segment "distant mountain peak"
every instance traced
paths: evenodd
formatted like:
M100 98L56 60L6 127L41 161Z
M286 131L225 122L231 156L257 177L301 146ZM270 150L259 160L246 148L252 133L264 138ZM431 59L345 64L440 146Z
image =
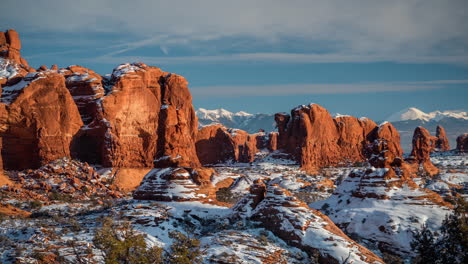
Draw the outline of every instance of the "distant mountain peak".
M229 128L238 128L246 131L250 133L256 133L259 129L263 129L267 131L275 131L275 124L273 115L265 114L253 114L241 111L234 113L224 109L220 109L208 110L203 108L199 108L196 112L200 126L204 126L219 123Z
M410 107L402 110L393 114L385 119L390 122L395 122L413 120L419 120L427 122L432 121L439 121L444 118L451 118L468 120L468 113L462 110L451 110L439 111L439 110L428 113L426 113L414 107Z

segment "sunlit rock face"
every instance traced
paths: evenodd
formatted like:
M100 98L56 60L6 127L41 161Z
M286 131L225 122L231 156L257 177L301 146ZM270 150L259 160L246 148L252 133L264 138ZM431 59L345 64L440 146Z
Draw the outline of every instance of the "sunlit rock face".
M333 118L326 109L316 104L298 106L292 110L290 115L279 113L274 116L278 127L277 148L293 155L304 170L313 171L321 167L330 166L346 163L361 162L366 160L366 146L370 140L369 137L373 131L377 126L373 121L367 118L357 118L349 116L340 116Z

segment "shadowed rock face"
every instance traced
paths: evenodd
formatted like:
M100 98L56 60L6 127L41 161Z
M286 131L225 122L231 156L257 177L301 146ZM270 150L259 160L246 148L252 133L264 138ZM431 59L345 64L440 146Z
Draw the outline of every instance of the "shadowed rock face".
M70 144L73 137L83 124L76 106L65 84L63 76L54 72L46 71L45 72L30 74L15 85L3 87L1 102L2 109L0 113L2 117L0 120L1 126L0 134L3 139L2 154L4 168L15 169L35 168L61 157L70 157Z
M417 164L422 167L423 170L431 175L436 175L439 171L432 163L430 160L430 152L434 151L437 138L430 135L429 131L422 127L417 127L414 132L413 139L413 148L410 157L407 161L413 164Z
M368 143L365 150L369 162L373 167L380 168L389 168L392 166L399 166L402 162L402 156L403 152L400 145L400 137L398 132L391 123L385 122L380 125L372 130L367 137Z
M282 149L286 152L293 155L299 163L303 169L312 171L320 167L336 165L340 163L350 162L365 161L366 156L365 147L368 141L368 136L377 126L372 120L365 118L358 118L347 116L332 118L326 109L316 104L298 106L291 111L291 115L280 113L275 115L279 133L278 138L278 149Z
M329 218L318 211L310 208L303 202L278 185L274 184L266 186L262 181L258 181L250 188L250 193L236 204L233 208L234 213L232 219L245 218L260 222L263 226L288 243L305 251L311 256L317 257L318 263L340 263L345 258L354 263L384 263L381 259L370 251L352 240L343 233ZM345 250L345 257L341 259L340 254L332 250L333 246L339 246Z
M236 162L252 162L255 158L258 148L270 148L270 141L269 136L262 133L253 134L251 135L244 131L239 129L228 129L218 123L217 125L204 126L198 133L196 143L197 154L200 160L203 165L212 164L229 161L230 160Z
M450 150L450 148L449 141L444 128L440 125L438 125L436 129L436 137L437 139L435 145L436 151L446 151Z
M468 132L457 137L457 150L460 152L468 152Z

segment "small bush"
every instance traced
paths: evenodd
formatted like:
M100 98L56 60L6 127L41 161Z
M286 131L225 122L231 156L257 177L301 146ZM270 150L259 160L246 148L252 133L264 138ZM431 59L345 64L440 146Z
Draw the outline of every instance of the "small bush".
M221 202L229 203L230 204L234 204L241 199L241 196L234 193L228 188L220 188L216 193L217 200Z
M201 263L202 259L201 258L200 242L198 239L189 237L179 232L174 231L169 233L169 237L173 239L174 241L170 248L170 253L167 258L168 263L175 264L190 264L195 263L193 264Z
M127 222L120 224L115 222L110 218L105 218L101 228L96 233L93 241L96 247L102 251L105 263L112 264L128 263L153 264L162 263L162 248L154 247L148 249L144 239L144 236L140 234L136 234L131 225Z

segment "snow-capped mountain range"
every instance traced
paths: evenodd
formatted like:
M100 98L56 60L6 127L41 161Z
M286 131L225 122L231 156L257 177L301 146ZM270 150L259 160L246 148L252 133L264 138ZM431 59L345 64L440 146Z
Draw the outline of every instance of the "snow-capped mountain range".
M426 113L414 107L409 107L395 113L386 118L385 120L391 122L397 129L400 133L401 139L401 145L405 152L411 152L411 143L414 130L417 126L423 126L435 135L436 125L441 125L445 128L452 148L456 148L456 137L461 134L468 132L468 112L461 110L453 110L435 111ZM199 119L200 126L210 125L211 124L220 123L229 128L236 128L244 130L250 133L255 133L262 129L268 132L272 131L276 131L276 127L273 114L252 114L242 111L235 113L223 109L208 110L200 107L196 112ZM334 116L340 115L336 113Z
M195 112L199 120L199 125L202 126L219 123L227 127L232 128L236 128L244 130L250 133L255 133L262 129L268 132L276 130L275 127L274 115L261 113L257 114L252 114L242 111L235 113L229 111L224 109L206 110L208 109L200 108Z
M468 120L468 113L464 111L459 110L447 111L435 111L428 113L426 113L414 107L410 107L402 110L393 114L386 118L386 121L393 122L405 121L412 120L419 120L427 122L434 121L439 121L445 118L452 118L459 119Z

